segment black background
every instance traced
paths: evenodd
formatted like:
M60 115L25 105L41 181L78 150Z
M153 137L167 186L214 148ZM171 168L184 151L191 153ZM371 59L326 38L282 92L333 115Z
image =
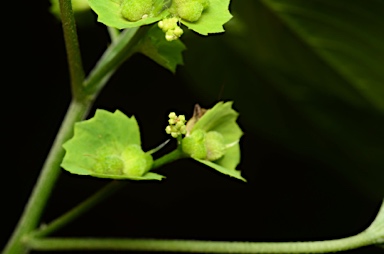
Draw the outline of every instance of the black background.
M290 152L268 140L255 131L247 131L240 114L239 122L246 133L241 142L243 159L239 167L248 181L244 183L219 174L211 169L188 160L179 161L158 170L168 178L161 182L131 182L115 196L55 234L57 236L104 236L253 241L296 241L329 239L348 236L359 232L369 225L380 205L380 200L373 200L357 191L353 186L320 163ZM5 244L19 218L70 101L69 82L65 51L60 23L48 11L49 1L38 1L18 11L18 17L7 29L4 50L6 68L3 72L3 112L2 123L5 140L1 181L1 246ZM140 124L144 149L149 149L168 139L164 131L169 111L173 111L190 117L194 103L199 103L205 107L213 106L218 99L231 100L230 94L222 94L218 91L217 96L200 101L201 95L185 84L185 66L179 67L175 76L142 55L135 55L119 69L95 103L90 115L94 114L96 108L111 110L119 109L128 115L134 114ZM76 176L63 171L57 183L42 219L42 223L47 223L75 205L110 181ZM86 71L90 70L109 43L107 32L101 24L90 27L80 27L78 32ZM383 251L372 247L354 251L349 253L383 253ZM184 43L193 48L192 40Z

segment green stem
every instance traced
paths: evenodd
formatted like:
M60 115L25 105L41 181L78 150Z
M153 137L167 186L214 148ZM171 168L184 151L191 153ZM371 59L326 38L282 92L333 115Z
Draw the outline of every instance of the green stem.
M119 190L126 185L126 182L120 181L113 181L84 201L66 213L40 229L34 231L28 236L35 237L41 237L46 236L58 230L69 223L82 215L101 202L115 193Z
M105 52L89 75L85 81L84 86L87 94L90 94L96 96L101 89L102 89L106 82L123 62L127 60L135 51L135 47L138 42L147 31L149 27L143 27L139 28L135 27L136 28L125 29L119 36L109 47Z
M155 160L152 166L151 170L158 168L164 165L172 162L179 159L185 158L188 156L182 151L180 146L178 146L178 148L167 154Z
M31 248L37 250L51 251L56 250L104 250L151 251L178 252L222 253L321 253L343 251L362 247L375 243L367 234L362 233L355 236L334 240L323 241L305 242L237 242L205 241L189 240L165 240L143 239L96 239L62 238L34 239L27 239L27 245Z
M72 136L73 127L75 122L83 120L92 105L93 99L96 98L97 94L106 83L115 70L128 58L133 54L136 43L140 40L140 36L147 31L141 28L141 33L135 33L139 28L134 28L124 32L120 35L118 40L109 47L96 67L91 73L89 78L81 84L84 76L83 72L75 27L72 10L69 0L60 0L65 38L71 77L71 85L74 97L54 143L44 165L40 176L36 184L22 216L14 232L5 248L3 253L23 253L26 249L21 242L21 238L32 232L36 228L42 212L60 172L60 164L64 155L62 144ZM87 94L88 98L84 97Z
M107 28L111 41L114 42L118 39L120 33L118 29L111 27L107 26Z
M14 232L3 253L8 253L12 254L17 253L23 253L25 249L21 242L21 238L36 228L46 203L52 191L54 185L60 173L60 165L65 152L61 145L72 136L74 123L83 119L91 106L91 101L86 104L75 101L71 102L63 122L45 162L37 182L34 188L20 220Z
M76 28L76 25L71 4L71 0L59 0L60 6L62 24L64 37L68 61L70 75L71 81L71 85L72 95L74 99L82 100L83 92L82 86L85 76L82 64L82 61L79 46Z

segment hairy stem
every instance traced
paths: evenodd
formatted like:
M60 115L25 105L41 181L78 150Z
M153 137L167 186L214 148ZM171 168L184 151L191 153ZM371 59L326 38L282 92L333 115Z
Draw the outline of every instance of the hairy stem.
M355 236L334 240L323 241L305 242L237 242L205 241L189 240L165 240L143 239L103 239L59 238L37 239L29 239L27 242L28 246L36 250L52 251L55 250L116 250L145 251L184 252L215 253L321 253L341 251L358 248L372 244L373 242L366 234L362 233Z
M72 209L42 228L34 231L29 236L36 237L41 237L46 236L60 229L64 226L70 224L68 223L76 219L88 211L101 202L115 193L127 184L123 181L113 181L84 201Z
M83 93L82 85L84 80L85 75L84 73L78 40L75 21L71 4L71 0L59 0L60 6L62 24L68 61L71 83L72 96L75 99L81 100Z
M60 165L65 152L61 145L72 136L74 123L81 120L87 113L92 103L85 104L76 101L72 101L66 115L45 162L37 182L33 190L28 202L15 230L3 253L7 253L11 254L18 253L25 253L25 246L21 243L21 238L35 229L39 222L41 215L60 172Z

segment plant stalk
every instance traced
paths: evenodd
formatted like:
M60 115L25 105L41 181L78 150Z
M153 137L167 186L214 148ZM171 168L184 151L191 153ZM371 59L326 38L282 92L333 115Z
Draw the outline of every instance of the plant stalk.
M64 37L67 55L71 84L72 98L82 101L84 96L82 84L85 76L83 68L77 33L75 20L72 8L71 0L59 0L61 16Z
M39 177L17 226L14 232L4 250L3 253L15 254L24 253L26 250L25 246L21 243L22 238L36 228L39 222L41 215L54 186L55 183L60 173L60 165L65 152L61 145L73 135L73 127L75 123L83 119L91 106L91 101L86 104L74 100L71 102L66 115L45 162Z
M148 27L136 27L127 29L120 33L118 37L114 39L109 47L104 53L96 65L88 76L83 85L86 93L96 96L98 93L104 86L106 82L113 74L117 70L120 65L136 52L135 47L142 37L147 31Z
M34 231L28 236L35 237L43 237L53 233L65 226L85 213L101 202L115 193L127 184L125 181L113 181L108 184L100 190L85 200L75 207L70 210L47 225L40 229Z
M304 242L233 242L211 241L183 240L166 240L144 239L104 239L58 238L36 239L29 239L26 244L33 249L45 251L64 250L68 251L71 250L98 250L152 251L202 253L322 253L342 251L363 247L375 243L366 234L362 233L355 236L340 239L324 241Z
M152 166L151 170L158 168L166 164L170 163L179 159L185 158L188 156L181 150L181 146L179 145L176 149L169 153L155 160Z

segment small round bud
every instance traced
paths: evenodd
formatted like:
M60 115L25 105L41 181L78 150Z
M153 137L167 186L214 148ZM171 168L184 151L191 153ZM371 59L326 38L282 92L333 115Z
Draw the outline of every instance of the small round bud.
M167 116L171 119L176 119L177 117L176 113L174 112L172 112Z
M187 130L185 125L180 128L180 133L184 135L187 133Z
M174 17L172 18L168 18L164 19L158 23L158 26L163 30L161 31L165 32L165 37L167 41L172 41L178 39L181 35L183 33L181 28L178 25L178 18Z
M178 129L179 129L186 124L182 123L184 122L179 121L175 124L175 128Z
M171 134L172 130L171 126L167 126L165 130L167 134Z
M170 119L169 118L168 123L172 125L176 123L176 120L174 119Z
M177 138L178 137L178 133L176 132L172 132L171 135L173 138Z
M185 116L183 115L179 115L178 120L179 118L179 121L183 122L187 121L185 119ZM179 27L178 26L178 28L179 28Z
M178 37L179 37L183 34L183 30L179 27L176 27L174 30L174 35Z
M178 39L176 38L179 38L174 35L172 30L168 30L166 33L165 37L167 41L172 41Z

